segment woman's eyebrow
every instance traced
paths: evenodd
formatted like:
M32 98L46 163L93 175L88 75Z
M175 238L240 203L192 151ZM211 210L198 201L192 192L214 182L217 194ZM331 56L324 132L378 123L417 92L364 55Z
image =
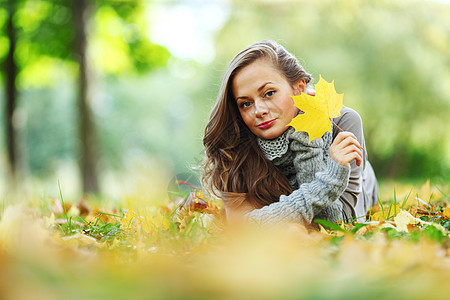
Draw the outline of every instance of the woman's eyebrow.
M269 84L272 84L272 82L267 82L265 83L258 88L258 92L259 92L263 89L264 89L265 86Z
M249 99L249 97L247 96L242 96L235 98L236 103L239 99Z
M262 92L260 91L263 90L266 85L274 83L272 82L267 82L263 84L257 89L258 92ZM240 99L247 99L250 97L246 96L240 96L236 98L235 97L235 101L238 101Z
M233 100L237 102L240 100L243 100L250 99L246 96L241 96L243 97L238 97L235 99Z

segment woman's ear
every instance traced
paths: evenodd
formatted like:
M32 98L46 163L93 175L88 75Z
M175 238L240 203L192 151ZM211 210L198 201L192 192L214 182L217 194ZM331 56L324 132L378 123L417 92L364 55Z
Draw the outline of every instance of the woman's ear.
M306 91L306 83L304 79L302 78L301 77L294 85L294 91L295 95L299 95L303 92L304 94Z

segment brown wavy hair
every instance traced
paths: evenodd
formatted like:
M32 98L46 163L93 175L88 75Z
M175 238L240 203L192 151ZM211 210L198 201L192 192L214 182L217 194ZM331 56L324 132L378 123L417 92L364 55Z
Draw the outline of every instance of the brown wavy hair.
M205 129L203 141L206 157L202 167L202 185L210 193L222 199L227 207L237 207L244 201L248 201L256 209L278 201L280 196L289 194L293 191L287 179L276 166L264 156L257 143L256 137L245 124L241 116L232 91L232 82L237 73L242 69L258 59L265 58L270 60L273 64L285 77L292 86L302 78L307 85L312 79L311 75L306 72L295 57L279 44L275 42L266 40L251 45L236 55L230 63L225 73L216 101Z

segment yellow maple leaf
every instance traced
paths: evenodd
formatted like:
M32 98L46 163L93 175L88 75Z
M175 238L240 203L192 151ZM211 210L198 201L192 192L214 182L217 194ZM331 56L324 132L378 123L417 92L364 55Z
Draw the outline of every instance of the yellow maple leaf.
M293 119L288 125L294 127L296 131L304 131L308 133L309 137L309 143L316 138L321 138L325 132L330 131L331 133L331 124L330 119L333 118L338 117L343 106L343 94L337 94L334 87L334 80L330 84L320 76L320 81L315 85L316 93L314 97L303 93L297 96L291 96L294 100L295 106L304 112L304 114L300 114Z

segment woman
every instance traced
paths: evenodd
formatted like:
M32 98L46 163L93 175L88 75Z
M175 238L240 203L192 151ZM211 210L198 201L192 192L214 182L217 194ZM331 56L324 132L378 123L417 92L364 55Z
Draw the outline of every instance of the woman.
M333 133L328 132L321 138L308 143L308 135L304 132L297 132L287 125L299 112L290 96L304 93L312 79L295 57L274 41L263 41L254 44L237 54L227 69L216 102L205 130L204 143L206 154L202 176L204 189L223 199L228 219L245 218L260 224L287 222L298 222L308 225L316 218L333 221L357 219L364 216L369 208L376 203L378 190L375 176L366 156L361 119L355 111L345 107L334 121L344 132L333 126Z

